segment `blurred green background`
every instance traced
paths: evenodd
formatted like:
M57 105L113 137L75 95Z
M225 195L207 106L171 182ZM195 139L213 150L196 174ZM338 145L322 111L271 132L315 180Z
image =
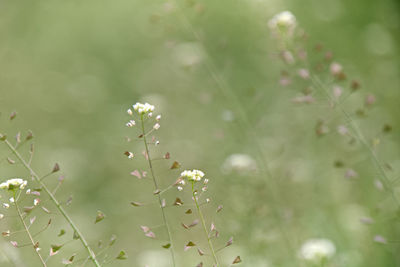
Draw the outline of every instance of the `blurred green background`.
M112 266L170 266L168 252L160 247L161 242L145 237L138 226L161 224L158 208L132 208L129 201L149 201L153 198L151 180L137 180L128 174L135 169L145 169L147 165L142 157L129 161L122 153L127 150L140 154L144 144L125 141L125 136L137 137L137 129L125 128L128 117L125 111L138 101L156 105L156 114L162 113L161 129L156 133L161 145L152 149L154 156L168 152L186 168L200 168L210 179L209 193L213 207L205 209L209 216L220 202L226 207L215 220L221 232L220 245L234 235L235 245L221 252L221 261L227 264L240 254L243 260L242 266L309 266L298 259L297 252L304 241L310 238L328 238L335 244L337 252L327 266L400 266L400 217L387 192L378 191L373 183L378 175L365 149L359 144L349 145L348 140L334 133L318 138L315 133L316 121L332 116L340 124L346 120L331 110L322 96L313 105L296 105L290 100L305 88L298 82L285 87L279 85L280 72L285 68L276 55L276 46L267 26L268 20L277 13L288 9L295 14L299 24L309 35L310 58L314 56L312 47L319 43L334 52L335 60L343 65L348 77L361 80L361 91L349 99L347 108L353 112L369 92L378 98L375 107L359 123L367 138L375 138L385 122L393 126L393 132L382 136L377 152L382 161L391 165L388 175L396 182L399 174L400 82L399 49L400 9L398 1L278 0L217 1L201 0L149 1L76 1L13 1L1 0L0 5L0 89L1 131L11 136L32 129L36 148L33 166L41 174L47 173L57 161L66 180L58 195L62 201L73 195L73 203L66 209L95 247L98 239L108 240L113 233L119 240L107 254L115 256L121 248L127 251L128 260L108 263ZM178 266L195 266L200 260L195 250L182 252L187 239L202 240L201 233L195 231L183 237L179 222L184 220L183 210L172 208L169 214L179 255ZM31 248L13 249L4 238L0 247L17 266L39 266ZM249 155L258 166L256 171L228 170L226 159L236 153ZM61 243L69 238L56 236L62 226L69 230L55 213L55 223L40 238L45 255L50 243ZM168 170L172 161L156 161L156 172L164 187L178 177L179 171ZM19 164L11 166L4 159L1 163L1 179L17 176L29 177ZM78 251L80 245L75 241L49 260L50 266L61 266L61 260ZM360 178L351 180L344 178L346 167L356 170ZM100 223L93 224L97 209L103 211L107 218ZM368 226L359 222L362 217L374 218L375 223ZM375 235L384 236L388 244L373 242ZM1 221L2 230L19 226ZM17 110L17 118L10 123L7 116ZM0 145L2 158L8 155L7 147ZM344 162L345 168L334 168L334 161ZM170 203L178 193L172 191L167 195ZM49 184L55 184L57 175L48 178ZM0 266L12 266L3 259ZM201 259L209 266L208 259Z

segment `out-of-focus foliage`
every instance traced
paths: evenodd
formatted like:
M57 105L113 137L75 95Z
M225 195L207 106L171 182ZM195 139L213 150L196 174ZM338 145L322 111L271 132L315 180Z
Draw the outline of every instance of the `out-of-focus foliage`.
M210 194L214 203L224 203L224 209L216 221L224 226L221 239L226 240L234 234L235 242L231 249L223 252L221 256L229 262L240 254L243 261L242 266L308 266L297 257L301 245L310 238L328 238L336 245L336 253L329 266L399 266L399 218L385 192L381 192L373 186L377 175L366 151L351 146L334 133L318 139L315 133L315 123L330 107L294 105L291 100L302 88L294 84L283 88L279 83L280 74L284 67L279 61L276 48L267 26L268 20L277 12L289 10L296 15L298 23L309 35L310 52L317 43L332 51L336 60L343 65L348 76L361 81L361 93L373 93L377 100L375 107L360 123L367 136L375 135L386 122L394 129L390 134L382 136L378 154L382 162L390 164L389 174L396 182L400 174L399 149L400 76L399 55L400 7L396 0L372 1L307 0L303 1L252 0L240 1L225 0L129 1L125 0L103 1L52 0L20 1L0 1L0 89L1 131L12 134L17 130L34 132L37 151L33 165L43 175L58 162L66 179L59 198L67 199L71 194L75 197L68 210L93 244L116 233L118 247L126 250L129 259L115 262L111 266L169 266L169 253L144 236L138 225L160 224L159 210L131 208L130 202L146 199L153 185L133 179L129 174L133 169L146 167L145 160L128 161L122 153L127 150L142 150L141 144L126 143L124 137L133 133L124 126L127 120L126 110L137 101L149 101L164 116L158 135L161 143L156 150L169 153L185 167L204 169L210 179ZM8 266L3 254L25 267L36 256L27 248L16 250L7 243L1 242L0 266ZM177 238L178 266L196 266L196 251L183 252L185 240ZM174 179L179 174L168 169L170 164L159 161L155 167L161 179ZM345 178L344 168L334 168L337 161L357 169L360 178L351 180ZM12 172L4 159L1 163L1 179L25 174ZM372 217L376 222L370 227L359 222L362 217ZM94 225L98 209L107 215L102 221ZM19 116L9 124L6 117L15 109ZM232 164L235 160L239 162L250 162L251 169ZM384 236L387 244L372 241L376 235ZM62 258L53 257L50 262L58 267ZM181 216L181 212L172 209L168 217ZM9 155L2 144L0 150L2 157ZM73 244L64 249L75 252ZM179 223L172 231L182 231ZM268 164L270 176L262 167Z

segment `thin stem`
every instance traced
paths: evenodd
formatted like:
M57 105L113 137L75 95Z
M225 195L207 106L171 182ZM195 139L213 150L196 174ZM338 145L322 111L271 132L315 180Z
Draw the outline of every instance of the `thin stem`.
M370 154L372 160L378 170L380 174L379 179L383 184L386 190L388 190L391 196L398 206L400 206L400 201L397 196L393 189L390 185L390 180L385 171L375 152L370 145L366 140L360 129L345 109L339 104L335 106L338 107L340 111L345 117L348 123L353 129L358 139L361 143L367 150ZM330 96L326 89L324 85L318 78L314 76L312 80L316 86L322 88L328 99L336 103L334 99Z
M30 173L32 176L40 185L48 195L59 211L74 231L81 241L81 242L87 251L91 260L96 267L102 267L96 258L95 254L82 234L78 228L52 193L48 188L41 180L40 178L14 147L7 139L3 142L5 142L9 148L13 153Z
M211 253L213 257L214 262L216 265L216 267L220 266L219 265L218 260L216 256L216 252L215 251L212 243L211 238L207 229L207 228L203 214L198 203L197 198L195 194L194 185L194 180L192 183L192 191L193 199L195 203L197 210L199 214L200 219L202 223L203 229L207 238L208 243Z
M271 171L269 165L269 158L265 152L264 145L260 142L255 129L251 122L247 113L243 106L241 101L224 77L218 74L218 69L211 55L205 49L205 58L204 63L207 70L222 94L229 99L232 104L232 108L237 111L238 117L238 123L239 125L238 130L242 132L243 136L248 136L250 140L252 140L253 145L257 154L256 157L257 163L262 173L266 174L268 182L260 181L267 191L267 195L271 197L271 204L273 215L278 223L278 228L286 244L285 247L290 258L294 253L294 249L292 244L293 234L288 234L286 229L284 227L280 213L280 208L275 204L279 198L278 184ZM178 0L173 0L179 9L179 14L181 18L181 22L187 30L198 42L202 44L202 39L185 14Z
M143 137L143 140L145 148L150 171L152 178L154 184L155 190L159 190L156 178L154 172L151 158L147 142L146 137L144 122L143 113L141 116L141 125ZM165 211L163 206L162 201L160 194L157 194L158 199L162 214L163 221L166 229L167 231L167 235L170 246L169 250L170 250L172 261L174 267L176 266L175 259L174 251L172 242L171 233L166 217Z
M47 267L46 263L37 249L38 248L36 243L33 238L30 232L28 227L25 222L22 214L18 205L17 201L14 202L16 203L14 203L19 217L30 240L32 245L35 252L38 256L39 257L41 262L44 267ZM15 191L14 193L14 200L15 198Z

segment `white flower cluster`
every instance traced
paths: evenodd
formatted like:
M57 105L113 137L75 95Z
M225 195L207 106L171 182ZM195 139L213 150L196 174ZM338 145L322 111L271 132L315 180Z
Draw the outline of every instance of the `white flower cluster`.
M231 154L225 161L222 166L222 171L227 174L231 173L232 172L236 172L240 174L248 174L257 170L257 165L255 160L250 156L246 154Z
M147 103L143 104L138 102L134 105L133 104L133 109L139 114L141 115L144 114L151 112L153 112L155 108L154 106Z
M336 250L335 246L330 240L326 239L309 239L302 245L300 250L299 252L299 256L305 260L315 262L319 262L324 259L328 259L330 258L335 254Z
M268 25L271 30L275 35L279 35L283 33L288 34L286 35L291 35L293 34L296 27L296 17L289 11L284 11L274 16L268 23Z
M190 181L202 181L200 180L204 177L205 173L199 170L197 170L193 169L195 170L186 170L181 173L181 177L186 178Z
M11 190L16 189L14 188L24 189L27 184L27 181L20 178L15 178L7 180L7 181L0 184L0 189L4 189Z

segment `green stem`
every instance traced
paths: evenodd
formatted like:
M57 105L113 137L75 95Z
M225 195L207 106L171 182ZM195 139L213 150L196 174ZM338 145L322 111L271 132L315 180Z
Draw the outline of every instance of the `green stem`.
M358 139L361 143L366 149L369 153L372 161L380 174L379 179L383 184L385 189L389 192L396 204L400 207L400 201L398 197L393 189L390 185L390 180L385 171L375 151L371 148L370 144L369 144L358 126L351 117L349 113L339 104L333 99L327 91L323 83L314 75L312 78L313 83L319 88L320 87L324 92L329 100L336 104L335 107L338 107L340 112L343 114L347 121L353 129Z
M19 207L17 202L16 199L15 190L14 193L14 202L18 215L19 218L22 223L25 230L31 242L33 248L35 252L38 256L39 257L41 262L44 267L47 267L46 263L37 249L36 244L25 222L22 214Z
M257 135L255 129L250 120L249 116L243 106L241 100L228 83L224 77L219 75L219 71L215 62L209 53L205 50L205 66L210 75L217 85L220 92L234 104L230 105L237 111L238 117L238 122L239 126L237 130L241 131L243 136L248 136L252 141L257 154L256 159L261 172L267 175L268 183L261 181L260 186L264 186L267 191L267 195L271 197L270 205L272 209L272 213L278 223L278 228L285 242L285 248L287 248L288 257L293 257L295 249L292 246L293 234L287 234L287 230L284 226L280 213L280 208L275 204L279 198L278 184L271 171L268 163L269 159L263 144L259 141L260 139ZM181 20L183 24L199 43L202 43L202 38L195 29L184 12L183 9L178 0L174 0L175 5L179 8Z
M147 142L145 129L144 122L143 114L141 114L141 124L143 139L144 144L145 148L150 171L152 179L154 184L155 190L159 190L156 178L154 172ZM167 235L170 246L169 250L170 250L172 261L174 267L176 266L175 259L174 251L172 241L171 235L171 231L168 224L165 212L160 194L159 192L157 195L159 203L161 210L163 221L167 231Z
M59 211L74 231L81 241L81 242L87 251L91 260L96 267L102 267L96 258L95 254L82 234L78 228L55 197L45 184L42 182L40 178L34 171L30 166L22 157L19 153L9 141L5 139L4 143L5 142L9 148L13 153L30 173L32 176L40 185L48 195Z
M207 229L207 228L203 214L198 203L197 198L195 194L194 185L194 181L192 181L192 191L193 199L194 201L202 223L203 229L206 235L209 247L213 257L214 262L216 265L216 267L220 266L219 265L214 248L212 243L211 238Z

